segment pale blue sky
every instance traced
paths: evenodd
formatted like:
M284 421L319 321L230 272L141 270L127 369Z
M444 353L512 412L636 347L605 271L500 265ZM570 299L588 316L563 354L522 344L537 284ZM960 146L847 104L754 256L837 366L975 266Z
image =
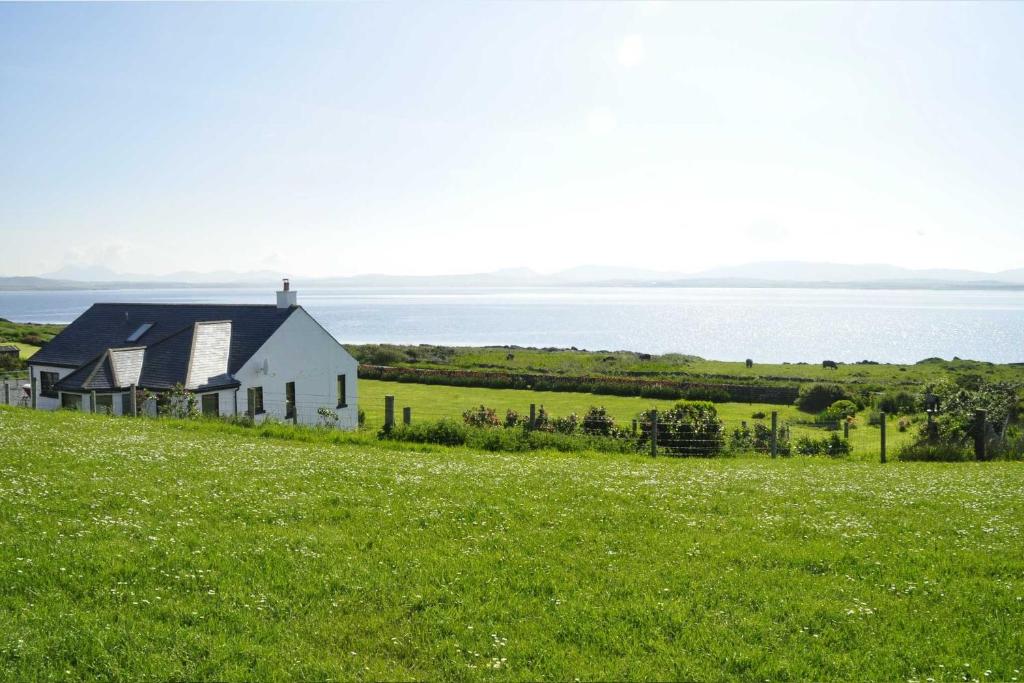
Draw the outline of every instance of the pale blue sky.
M720 264L772 259L803 259L994 270L1024 265L1024 3L770 4L456 3L398 4L0 5L0 231L6 256L0 274L36 274L70 263L101 263L125 272L267 268L300 275L468 272L523 265L546 271L590 262L690 271Z

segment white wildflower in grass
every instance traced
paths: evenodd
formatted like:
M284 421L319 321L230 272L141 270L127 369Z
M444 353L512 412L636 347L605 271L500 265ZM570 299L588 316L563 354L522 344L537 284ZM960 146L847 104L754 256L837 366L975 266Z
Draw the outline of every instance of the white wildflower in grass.
M757 458L683 459L560 453L485 453L437 447L416 450L365 435L346 435L342 443L261 437L256 430L204 423L109 419L0 409L0 564L5 589L0 592L0 660L10 680L93 676L114 666L123 678L147 678L166 665L184 679L236 677L338 679L450 678L512 675L519 679L602 679L631 670L653 679L777 680L782 675L841 680L1020 679L1011 667L1024 659L1015 625L1022 595L1017 571L1023 561L1024 469L1011 462L945 465ZM986 676L955 664L975 659ZM131 629L102 626L124 624L125 610L131 611Z

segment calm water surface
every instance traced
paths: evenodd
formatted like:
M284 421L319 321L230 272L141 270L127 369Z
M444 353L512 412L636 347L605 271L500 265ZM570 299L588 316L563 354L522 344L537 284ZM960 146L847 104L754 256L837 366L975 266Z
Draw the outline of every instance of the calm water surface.
M631 288L423 288L299 289L299 302L343 343L388 342L466 345L505 344L687 353L714 359L741 360L749 357L762 362L837 360L849 362L865 359L887 362L914 362L929 357L958 357L999 362L1024 362L1024 292L767 289ZM274 303L274 292L264 289L231 289L217 288L34 292L0 292L0 317L18 321L69 322L95 302L141 302Z

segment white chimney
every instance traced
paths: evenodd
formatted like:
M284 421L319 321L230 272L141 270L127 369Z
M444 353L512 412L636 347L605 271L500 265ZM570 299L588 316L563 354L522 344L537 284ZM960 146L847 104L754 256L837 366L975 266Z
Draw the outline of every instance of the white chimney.
M277 292L277 308L286 308L297 305L297 292L290 289L290 284L288 279L284 277L282 290Z

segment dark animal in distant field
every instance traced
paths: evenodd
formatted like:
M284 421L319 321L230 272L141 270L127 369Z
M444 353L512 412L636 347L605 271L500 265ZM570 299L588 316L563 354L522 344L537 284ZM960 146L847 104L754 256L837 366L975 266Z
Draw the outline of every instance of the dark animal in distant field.
M745 361L746 367L748 369L752 368L754 363L752 359L748 359Z
M506 360L509 361L510 361L514 360L515 356L513 353L508 353L506 356Z
M838 370L838 364L834 361L828 360L822 361L822 369L829 369Z
M638 353L637 356L639 360L646 361L651 360L652 357L651 354L643 353Z
M602 358L602 362L613 362L617 359L613 356L607 356Z

